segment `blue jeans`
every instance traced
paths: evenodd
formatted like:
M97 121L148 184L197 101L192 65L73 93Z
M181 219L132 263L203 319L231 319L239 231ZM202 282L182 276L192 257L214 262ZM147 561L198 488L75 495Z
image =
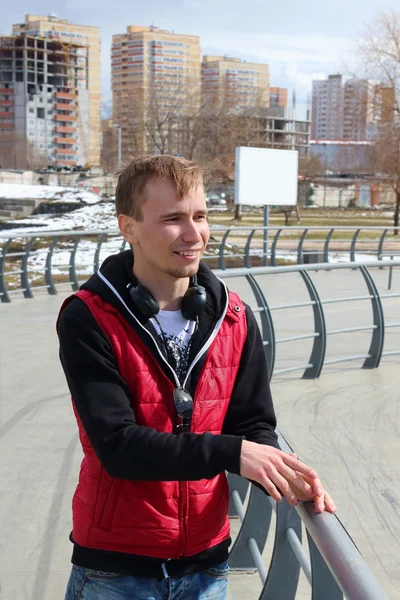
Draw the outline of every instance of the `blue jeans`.
M161 580L137 577L88 569L73 565L66 592L65 600L213 600L226 600L228 574L229 568L227 562L223 562L219 566L179 578L166 578Z

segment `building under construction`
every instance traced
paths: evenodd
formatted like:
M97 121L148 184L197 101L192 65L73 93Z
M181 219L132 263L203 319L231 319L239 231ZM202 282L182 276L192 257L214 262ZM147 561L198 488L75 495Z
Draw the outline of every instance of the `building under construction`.
M90 164L99 164L99 158L92 146L91 129L93 122L89 84L89 54L90 42L87 37L81 33L67 31L74 26L55 17L33 17L28 15L26 24L14 26L13 36L0 37L0 135L13 131L15 140L25 140L29 149L42 158L42 162L58 167ZM100 117L97 127L100 131ZM44 22L48 27L40 27ZM9 135L8 140L14 139Z

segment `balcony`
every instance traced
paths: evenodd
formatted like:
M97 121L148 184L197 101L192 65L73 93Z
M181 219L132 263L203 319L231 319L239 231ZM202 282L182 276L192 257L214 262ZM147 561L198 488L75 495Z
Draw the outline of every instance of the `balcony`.
M3 129L12 129L14 128L14 124L12 123L0 123L0 130Z
M5 95L9 94L13 94L14 92L12 88L1 88L0 86L0 94L4 94Z
M75 122L76 120L76 116L68 115L61 115L57 114L54 118L56 121L67 122Z
M72 149L66 148L68 149L61 149L57 148L55 151L56 155L69 155L76 154L76 152L75 150L71 148Z
M55 161L56 166L74 166L78 163L76 161L66 160L60 158Z
M55 129L56 133L76 133L77 129L74 127L58 126L57 125Z
M13 106L14 102L13 100L1 100L0 98L0 107L7 106Z
M14 118L14 114L13 112L9 112L1 111L0 109L0 117L4 118L8 118L12 119ZM1 110L1 106L0 104L0 108Z
M69 104L56 103L55 106L54 104L55 109L65 111L75 111L76 109L76 104L73 103Z
M75 138L61 137L56 137L55 139L54 137L54 142L58 144L62 144L75 145L77 144L77 140Z
M55 92L54 96L55 96L56 99L66 99L75 100L76 98L76 94L69 93L65 92Z

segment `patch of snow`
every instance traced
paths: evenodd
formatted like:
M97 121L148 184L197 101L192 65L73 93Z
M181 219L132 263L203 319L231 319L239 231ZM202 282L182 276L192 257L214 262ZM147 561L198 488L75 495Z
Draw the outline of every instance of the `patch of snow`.
M45 199L54 202L64 202L77 203L81 201L87 204L94 204L100 201L99 195L93 192L78 187L74 188L57 186L33 185L23 184L14 184L0 183L0 198L15 199Z
M114 202L103 201L100 203L81 208L71 212L58 215L53 215L45 214L15 221L19 225L23 224L27 227L20 227L13 229L8 229L0 233L14 237L15 235L34 232L53 231L83 230L98 229L104 230L113 229L117 229L117 220Z

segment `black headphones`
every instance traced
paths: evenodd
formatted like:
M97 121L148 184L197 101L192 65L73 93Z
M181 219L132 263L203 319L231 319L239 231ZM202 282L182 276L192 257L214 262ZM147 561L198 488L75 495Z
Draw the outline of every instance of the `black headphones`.
M193 275L190 279L189 287L182 300L182 304L181 308L183 317L188 320L197 321L203 312L206 306L207 294L205 288L197 283L197 276ZM149 290L145 287L139 284L131 283L127 285L131 299L139 311L148 318L156 317L160 309L156 300Z

